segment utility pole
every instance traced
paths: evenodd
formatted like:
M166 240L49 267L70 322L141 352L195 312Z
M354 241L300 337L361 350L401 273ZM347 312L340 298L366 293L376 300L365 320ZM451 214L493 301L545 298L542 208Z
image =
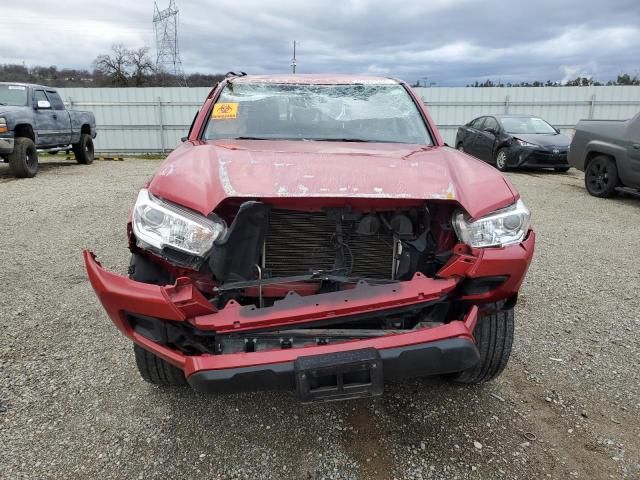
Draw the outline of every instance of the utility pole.
M297 66L296 57L296 42L294 39L293 46L293 57L291 60L290 65L292 68L292 73L295 74L296 72L296 64Z

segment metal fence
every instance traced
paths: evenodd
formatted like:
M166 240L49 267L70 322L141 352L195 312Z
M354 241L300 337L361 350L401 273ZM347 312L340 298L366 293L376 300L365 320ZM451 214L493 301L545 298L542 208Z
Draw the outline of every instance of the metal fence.
M618 119L630 118L640 110L640 86L603 86L599 87L527 87L493 88L437 87L417 88L447 143L454 144L457 127L480 115L495 113L528 113L540 116L564 131L571 130L579 119L587 118ZM93 111L97 121L99 133L95 143L98 151L108 153L144 153L165 152L173 149L187 132L194 115L209 92L210 88L79 88L59 89L68 107Z

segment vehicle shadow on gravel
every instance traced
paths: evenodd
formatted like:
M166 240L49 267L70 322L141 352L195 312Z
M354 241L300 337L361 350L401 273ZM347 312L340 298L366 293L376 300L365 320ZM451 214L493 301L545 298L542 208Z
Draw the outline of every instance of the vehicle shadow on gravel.
M44 162L40 162L38 166L38 175L41 175L46 172L60 168L71 166L78 166L77 162L73 161L46 161ZM15 177L11 171L8 164L4 163L0 163L0 181L4 182L14 180L23 180Z

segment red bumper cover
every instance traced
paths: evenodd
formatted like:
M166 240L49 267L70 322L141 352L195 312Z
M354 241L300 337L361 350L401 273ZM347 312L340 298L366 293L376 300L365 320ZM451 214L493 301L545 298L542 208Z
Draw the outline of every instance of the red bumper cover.
M363 285L350 290L305 297L291 295L272 307L258 309L251 306L242 306L231 300L223 310L217 310L187 278L179 278L174 286L161 286L141 283L107 271L96 260L92 253L84 251L84 259L89 279L99 299L113 322L124 334L143 347L183 370L188 378L197 373L287 364L303 356L319 355L368 348L390 352L400 348L409 348L450 339L458 339L472 342L478 311L476 305L470 308L465 317L438 327L414 330L405 333L325 345L250 353L208 354L189 356L148 339L132 329L126 314L135 314L161 319L188 323L197 329L213 331L221 334L297 325L361 315L372 314L386 310L414 306L454 296L454 300L465 300L471 303L496 301L514 296L518 291L532 257L535 238L531 231L529 236L522 244L498 249L475 250L455 255L439 273L447 278L432 279L418 273L409 281L383 285ZM498 287L488 292L460 297L456 290L464 280L502 275L506 280Z

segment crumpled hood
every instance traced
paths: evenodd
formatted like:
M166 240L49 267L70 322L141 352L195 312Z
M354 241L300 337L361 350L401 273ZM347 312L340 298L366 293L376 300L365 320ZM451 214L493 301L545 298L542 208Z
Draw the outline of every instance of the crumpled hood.
M227 141L210 142L187 142L178 147L163 163L150 183L149 188L153 194L207 215L228 197L255 198L299 197L425 199L451 200L460 203L471 216L476 218L513 203L517 198L517 193L505 177L492 167L454 149L446 147L427 147L399 144L285 141Z

